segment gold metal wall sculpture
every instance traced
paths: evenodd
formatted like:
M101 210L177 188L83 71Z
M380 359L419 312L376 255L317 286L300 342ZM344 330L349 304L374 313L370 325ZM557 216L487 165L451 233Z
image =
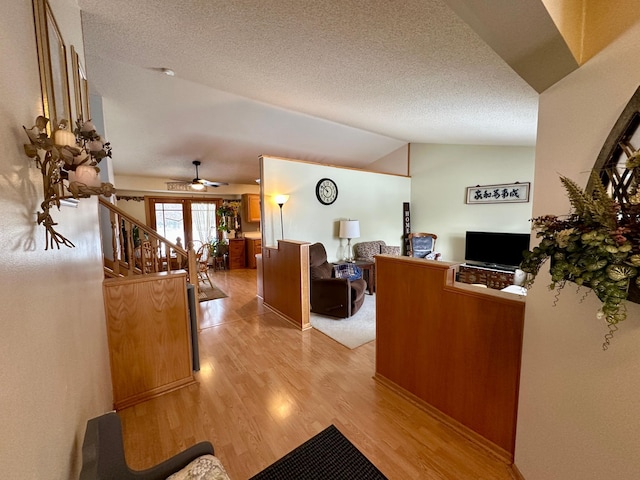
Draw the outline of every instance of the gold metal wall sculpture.
M33 160L40 169L43 177L43 188L44 198L41 204L42 211L37 213L37 223L43 225L46 231L46 249L55 246L59 249L61 244L70 247L74 247L73 243L57 231L50 210L54 207L60 208L61 202L67 199L87 198L92 195L103 195L108 197L115 193L115 189L111 183L102 183L99 178L98 164L104 157L111 157L111 148L109 142L105 143L97 133L92 123L79 121L73 132L68 129L66 120L61 121L57 128L49 127L49 119L43 116L38 116L33 127L29 129L23 127L31 143L23 145L26 155ZM47 133L48 127L54 131L51 136Z

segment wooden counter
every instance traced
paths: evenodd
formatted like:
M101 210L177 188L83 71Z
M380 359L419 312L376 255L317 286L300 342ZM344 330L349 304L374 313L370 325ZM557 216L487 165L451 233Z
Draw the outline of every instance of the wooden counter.
M456 264L413 258L381 255L376 257L377 297L376 306L376 379L396 389L509 462L513 461L525 302L524 297L484 288L480 288L454 282Z

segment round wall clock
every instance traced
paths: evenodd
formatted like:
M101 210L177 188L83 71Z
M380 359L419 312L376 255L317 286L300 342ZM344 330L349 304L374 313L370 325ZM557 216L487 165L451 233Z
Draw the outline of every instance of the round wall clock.
M319 180L316 186L316 195L319 202L325 205L329 205L335 202L337 198L338 194L338 189L336 183L332 180L328 178L324 178Z

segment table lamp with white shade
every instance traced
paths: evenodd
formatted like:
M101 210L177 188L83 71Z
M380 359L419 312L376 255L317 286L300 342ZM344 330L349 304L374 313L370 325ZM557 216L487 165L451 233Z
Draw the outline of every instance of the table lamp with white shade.
M346 238L348 240L347 247L347 253L345 257L345 261L350 262L354 261L350 243L351 239L360 237L360 229L358 220L341 220L340 222L339 237L342 239Z

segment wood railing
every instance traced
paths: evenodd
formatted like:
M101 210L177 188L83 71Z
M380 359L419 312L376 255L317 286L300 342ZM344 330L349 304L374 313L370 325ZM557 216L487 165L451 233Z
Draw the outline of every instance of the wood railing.
M126 277L132 275L141 275L180 270L186 270L188 275L188 281L195 286L197 299L198 280L196 256L192 243L187 250L171 242L143 223L131 216L100 196L99 204L108 214L110 233L110 238L103 229L103 242L111 241L111 249L105 250L104 261L104 267L105 277L110 278Z

